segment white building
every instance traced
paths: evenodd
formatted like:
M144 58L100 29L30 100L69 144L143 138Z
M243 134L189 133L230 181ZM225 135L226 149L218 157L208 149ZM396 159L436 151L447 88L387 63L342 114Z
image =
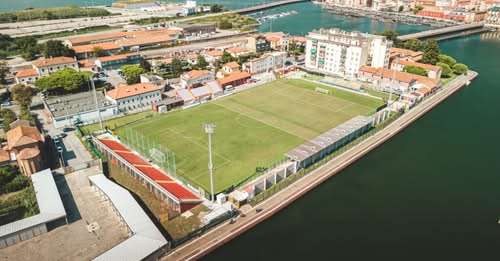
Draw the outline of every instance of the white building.
M332 29L322 29L310 32L307 37L306 52L306 60L305 62L306 68L312 70L327 74L348 78L356 78L360 67L366 65L377 68L387 68L389 64L389 50L392 46L392 42L387 40L384 36L380 36L357 32L349 32L334 28Z
M33 62L31 68L23 69L18 71L15 76L16 83L33 83L41 77L46 76L63 69L70 68L75 70L79 70L79 66L77 61L75 58L67 57L52 57L50 58L41 58Z
M131 111L142 110L148 107L152 107L153 104L161 101L161 88L156 85L149 83L137 83L139 84L127 85L120 85L114 89L106 92L106 98L113 103L117 105L119 111L123 112L127 111Z
M273 52L265 54L258 58L253 59L244 64L244 70L245 70L252 74L257 74L261 73L268 72L284 68L287 56L287 52Z

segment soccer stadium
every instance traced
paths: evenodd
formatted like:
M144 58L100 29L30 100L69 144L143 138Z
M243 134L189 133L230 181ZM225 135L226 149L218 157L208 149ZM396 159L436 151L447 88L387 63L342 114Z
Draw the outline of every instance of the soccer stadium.
M287 152L309 140L359 115L371 115L383 104L382 100L301 80L279 80L191 108L144 119L114 129L122 140L127 141L140 137L147 148L143 151L147 153L160 150L165 153L156 153L171 163L164 165L158 164L169 173L186 181L194 187L210 191L210 184L208 170L208 139L203 127L206 122L217 125L212 139L214 170L214 184L216 193L220 192L237 185L255 175L257 170L271 166L275 162L282 160Z

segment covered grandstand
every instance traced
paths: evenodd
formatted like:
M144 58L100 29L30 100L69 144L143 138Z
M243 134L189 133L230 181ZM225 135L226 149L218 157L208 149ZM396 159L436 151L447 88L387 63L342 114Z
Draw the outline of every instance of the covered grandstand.
M97 138L93 136L93 141L98 149L114 164L125 170L135 178L141 180L146 187L158 198L165 201L171 210L178 214L188 210L202 202L202 198L197 195L177 181L175 180L166 173L126 147L112 136L105 134Z
M372 117L362 116L357 116L324 133L300 145L287 153L286 156L297 164L297 169L304 168L309 166L315 163L344 145L357 138L371 129L373 120Z

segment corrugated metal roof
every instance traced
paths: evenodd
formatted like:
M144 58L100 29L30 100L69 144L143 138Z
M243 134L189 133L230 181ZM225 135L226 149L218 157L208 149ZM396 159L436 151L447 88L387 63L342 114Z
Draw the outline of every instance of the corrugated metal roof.
M295 160L302 161L310 157L315 154L319 151L339 141L350 134L359 129L371 123L372 119L371 117L361 116L357 116L320 135L302 144L290 151L286 155L290 158Z
M107 196L128 226L133 235L129 238L96 258L93 260L141 260L150 255L160 248L166 245L168 242L132 196L128 191L106 178L102 173L98 175L90 176L89 179L93 185L97 187Z
M44 223L67 216L58 190L50 169L47 169L36 173L31 176L32 181L36 196L37 202L40 212L39 214L34 216L17 221L1 226L0 227L0 237L17 232L17 231L25 229Z

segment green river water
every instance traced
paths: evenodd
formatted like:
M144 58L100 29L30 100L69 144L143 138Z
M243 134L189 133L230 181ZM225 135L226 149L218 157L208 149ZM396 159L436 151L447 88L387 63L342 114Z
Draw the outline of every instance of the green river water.
M208 255L205 260L337 260L476 260L500 260L500 254L500 131L500 33L495 34L489 33L440 42L443 50L480 73L479 77L469 86L464 88L395 137L270 219ZM331 14L310 3L301 3L269 10L265 14L296 10L299 14L279 19L261 26L260 31L285 31L296 34L304 34L313 29L321 27L340 27L344 29L374 32L389 28L405 33L427 29L422 26L398 25L375 22L365 18L349 18ZM45 6L54 4L85 2L76 0L68 1L0 0L0 9L17 9L36 4ZM221 2L231 8L246 6L258 1L236 1L226 0Z

